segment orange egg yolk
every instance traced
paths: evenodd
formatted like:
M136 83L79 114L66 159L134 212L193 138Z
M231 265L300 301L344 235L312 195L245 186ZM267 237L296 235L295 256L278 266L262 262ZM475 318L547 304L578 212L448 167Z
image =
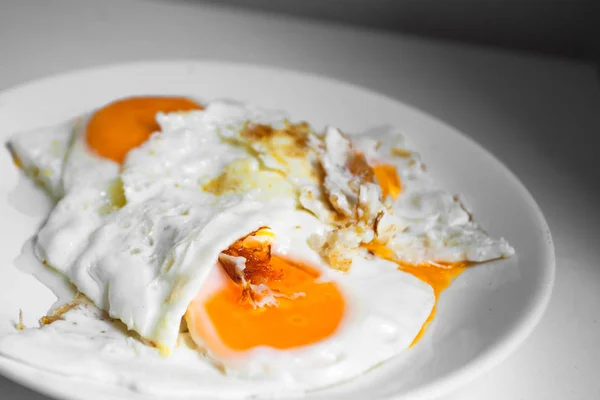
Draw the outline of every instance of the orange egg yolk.
M278 272L277 278L269 278L264 283L275 293L285 294L285 297L276 297L276 305L255 307L248 302L240 301L242 297L242 288L227 275L222 268L217 268L210 280L219 282L216 289L208 297L201 292L191 303L186 314L186 320L192 336L199 337L205 346L218 356L225 357L259 346L266 346L278 349L288 349L312 344L325 339L334 333L338 327L344 314L344 298L335 283L318 281L318 271L306 265L278 255L271 255L269 267Z
M437 305L440 295L445 289L449 287L453 280L458 276L469 266L468 262L447 263L441 262L432 262L415 265L396 259L392 251L383 245L373 242L364 246L374 254L380 257L398 264L400 270L411 274L431 286L434 292L435 300L434 306L430 314L412 343L411 347L421 339L430 323L433 321L437 310Z
M99 155L106 158L121 164L128 152L146 141L152 133L158 131L159 127L156 121L156 113L161 112L171 112L204 109L201 105L189 99L182 97L171 97L150 96L146 97L134 97L122 99L111 103L96 111L89 120L86 131L87 144Z
M381 188L383 197L385 198L390 194L394 200L397 198L401 191L401 182L396 170L395 166L387 164L381 164L372 167L375 176Z

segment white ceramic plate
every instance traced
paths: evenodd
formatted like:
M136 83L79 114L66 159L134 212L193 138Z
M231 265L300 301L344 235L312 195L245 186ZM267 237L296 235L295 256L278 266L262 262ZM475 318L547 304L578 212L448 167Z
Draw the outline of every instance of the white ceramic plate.
M233 98L270 108L285 109L296 119L308 120L317 128L330 124L350 132L381 128L388 125L399 127L411 138L435 179L452 192L463 194L466 204L474 213L477 221L494 237L504 236L516 249L516 256L508 260L477 266L464 273L442 294L436 319L420 342L397 360L393 360L352 382L332 390L310 395L317 398L430 398L447 392L485 372L503 359L522 342L538 322L550 296L554 275L554 251L548 227L535 201L514 175L490 154L473 141L443 123L400 102L352 85L296 72L255 66L189 61L128 64L75 72L34 82L0 94L0 138L4 142L9 135L22 130L59 122L122 96L138 94L179 94L204 99ZM24 241L33 234L44 216L43 202L22 201L23 189L15 190L19 183L19 172L13 166L7 151L0 151L0 323L0 331L15 323L19 308L23 310L26 324L33 325L47 310L55 299L51 292L35 279L17 270L12 264ZM148 398L126 389L66 378L39 371L0 356L0 372L15 381L51 396L81 400L115 398L126 400ZM27 195L35 199L41 195L31 190Z

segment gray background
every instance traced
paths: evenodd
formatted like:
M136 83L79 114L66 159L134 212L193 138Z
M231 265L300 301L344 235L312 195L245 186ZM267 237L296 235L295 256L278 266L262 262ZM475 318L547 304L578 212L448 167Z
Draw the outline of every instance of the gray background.
M587 0L429 0L221 0L207 0L212 3L231 6L242 6L247 8L314 18L326 21L332 21L429 37L532 51L567 57L591 59L600 65L600 1ZM200 0L181 0L194 2Z

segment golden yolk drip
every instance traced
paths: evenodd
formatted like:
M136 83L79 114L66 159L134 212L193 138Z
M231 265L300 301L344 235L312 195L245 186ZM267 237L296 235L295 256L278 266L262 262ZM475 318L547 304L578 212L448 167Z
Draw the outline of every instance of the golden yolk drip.
M411 347L417 343L424 334L428 326L433 320L437 310L437 305L441 292L450 286L453 280L465 270L469 266L469 262L445 263L426 263L415 265L398 260L394 256L393 252L388 248L383 245L376 243L370 243L364 246L374 254L380 257L398 264L400 270L411 274L431 286L434 292L435 302L431 312L421 329L411 344Z
M145 142L151 134L160 129L155 119L157 112L165 112L186 111L198 109L203 109L203 107L190 99L178 97L147 96L149 97L132 97L116 101L105 106L94 113L91 117L87 127L86 134L87 144L99 155L121 164L129 151Z
M272 291L283 294L287 297L276 297L278 305L253 308L248 302L240 302L242 288L231 279L227 279L222 287L207 300L198 298L191 303L186 314L189 329L197 334L211 351L225 357L233 351L245 351L257 346L267 346L279 349L287 349L312 344L327 338L336 330L344 314L344 298L334 282L318 282L319 272L307 266L273 254L270 263L273 270L281 272L281 279L270 280L266 283ZM217 334L211 336L211 330ZM209 318L201 318L202 314Z
M434 318L437 310L437 305L441 292L451 285L453 280L467 268L467 263L463 262L452 264L448 264L444 267L435 266L430 264L423 264L415 266L398 262L402 271L409 273L429 284L433 289L435 297L435 302L431 312L421 329L411 344L411 347L419 341L424 334L427 328Z
M376 178L382 190L382 194L384 198L391 195L394 200L397 198L401 191L401 182L396 170L396 168L392 165L385 164L381 164L373 167L373 171Z

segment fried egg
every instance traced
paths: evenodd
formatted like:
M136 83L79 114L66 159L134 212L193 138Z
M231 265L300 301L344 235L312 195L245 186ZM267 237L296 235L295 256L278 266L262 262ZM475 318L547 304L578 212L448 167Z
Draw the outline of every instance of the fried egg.
M402 194L392 204L395 214L407 221L407 228L393 238L389 245L400 259L413 264L433 260L452 263L461 261L480 262L501 258L510 257L515 251L504 239L491 239L484 230L474 222L471 215L461 201L459 196L453 195L443 190L429 175L418 153L413 151L403 136L391 132L386 135L382 135L376 145L380 148L378 156L372 152L368 161L374 164L383 164L393 165L398 172L402 187ZM373 139L360 137L363 144Z
M118 176L120 167L127 153L144 142L155 132L161 130L156 118L157 112L184 111L203 108L199 104L186 98L153 96L155 97L135 97L118 100L107 105L94 112L82 115L57 125L40 128L27 132L20 133L9 140L7 145L13 156L16 165L24 171L27 176L34 180L55 199L59 199L74 188L102 185Z
M482 262L511 256L515 250L503 239L492 239L476 224L458 198L439 188L427 173L418 153L413 152L405 145L403 137L397 133L382 135L377 139L358 136L352 141L334 128L329 128L320 140L324 154L321 158L321 163L326 175L323 187L330 204L353 223L345 226L337 227L331 231L335 244L330 239L320 244L324 255L339 258L337 253L346 253L363 245L381 254L388 251L397 260L406 264L415 265L431 263L446 264L465 262ZM345 264L342 256L338 264ZM361 215L352 215L355 210ZM370 224L374 229L368 230Z
M438 188L424 169L418 157L397 134L375 138L346 135L334 127L316 133L307 123L292 123L281 113L231 101L213 101L204 107L184 98L152 98L123 99L85 116L71 129L52 162L38 155L48 150L46 143L33 150L13 139L10 147L25 170L42 170L51 164L61 178L41 182L61 199L36 237L35 252L38 259L65 275L93 304L140 337L141 341L166 357L190 350L231 379L270 383L245 385L242 394L249 395L292 389L303 391L346 381L403 352L423 333L425 324L433 317L438 294L469 264L509 256L514 252L506 241L491 239L473 220L455 197Z

